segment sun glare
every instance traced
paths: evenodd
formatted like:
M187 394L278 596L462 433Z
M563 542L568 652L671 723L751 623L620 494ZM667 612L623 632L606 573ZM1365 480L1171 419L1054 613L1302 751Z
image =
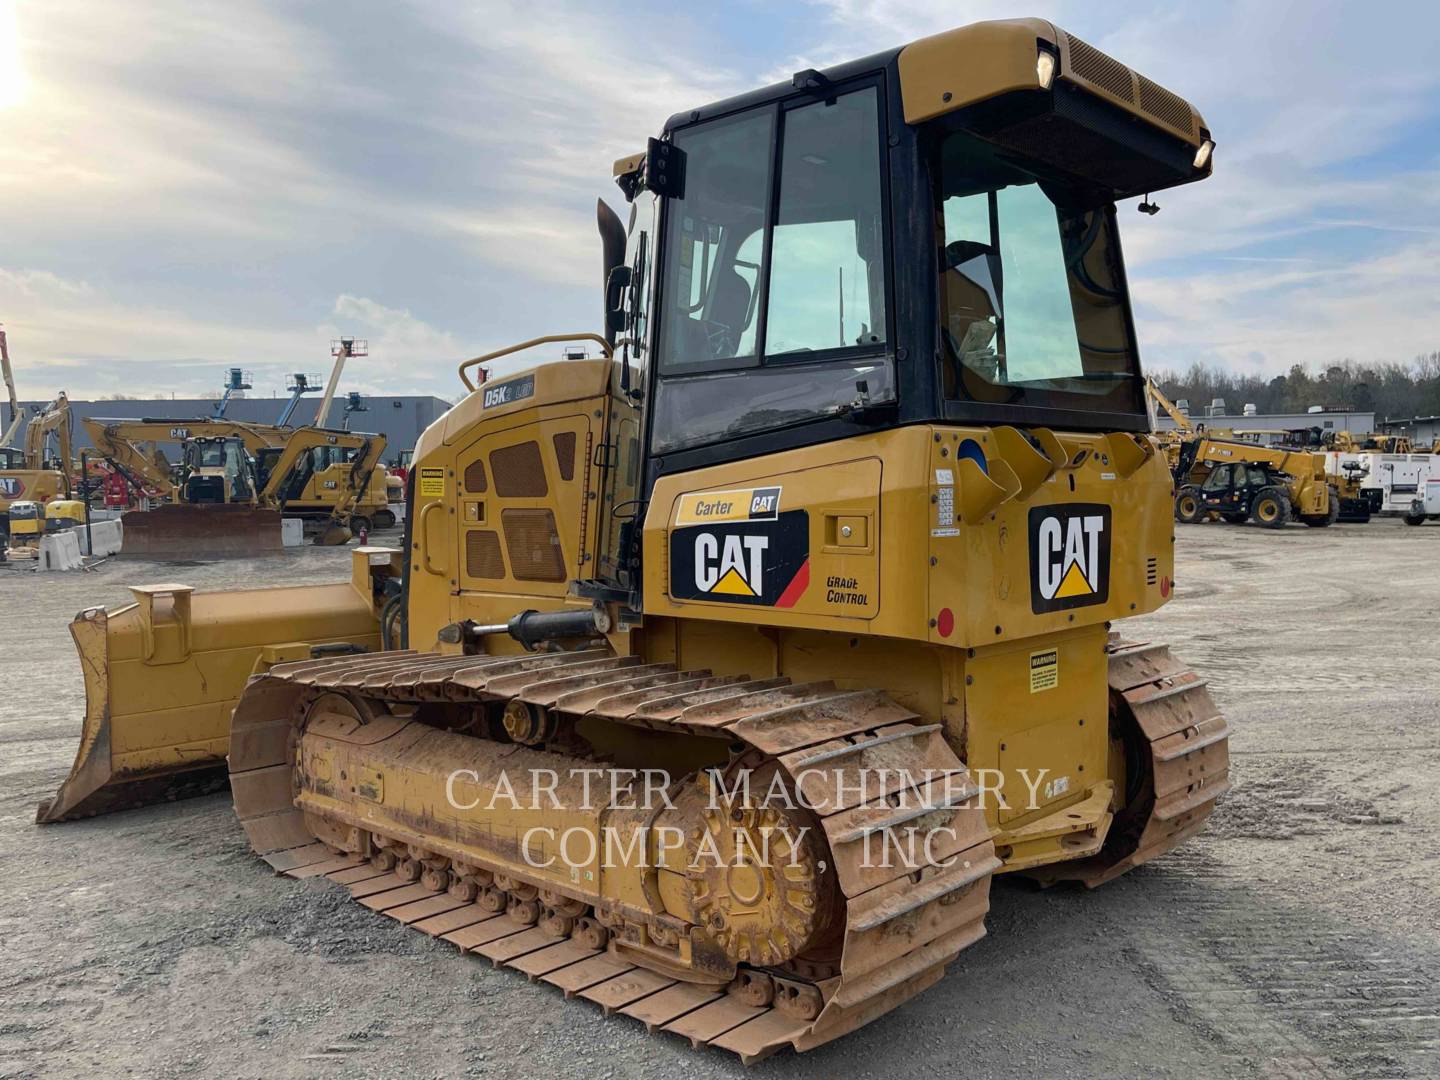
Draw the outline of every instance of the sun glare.
M19 34L15 5L11 0L0 0L0 108L19 104L25 96L26 82L20 61Z

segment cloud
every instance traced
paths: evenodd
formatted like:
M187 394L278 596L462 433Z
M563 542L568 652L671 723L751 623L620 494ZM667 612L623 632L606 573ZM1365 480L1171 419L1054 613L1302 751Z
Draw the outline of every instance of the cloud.
M432 393L449 398L456 396L460 383L453 373L455 364L466 355L464 345L452 334L415 317L410 311L388 307L372 299L342 294L336 299L333 309L335 320L320 329L334 339L351 335L366 338L370 356L350 361L347 365L346 385L367 393ZM436 361L452 361L449 380L439 379L427 369L433 367L442 372L445 366ZM427 372L423 378L417 378L417 372Z
M1343 358L1364 361L1407 360L1440 347L1440 332L1434 319L1435 297L1440 296L1440 238L1341 265L1256 265L1226 272L1176 276L1147 284L1137 291L1137 320L1150 366L1177 369L1199 360L1242 371L1273 375L1297 364L1317 367Z
M5 324L20 391L25 398L47 397L62 388L78 399L120 392L139 397L194 396L219 391L226 367L240 366L255 373L257 395L281 391L293 371L329 373L331 341L345 335L368 338L371 356L351 360L341 388L373 393L430 393L453 400L459 385L453 370L468 351L454 335L416 318L410 311L388 307L372 299L344 294L336 297L326 320L313 326L272 330L228 320L206 320L159 307L137 308L124 304L86 281L65 279L47 271L0 271L0 310L22 313ZM71 350L71 339L85 343L83 350Z
M609 162L639 149L671 113L965 22L1013 13L997 0L956 5L907 0L818 0L798 10L755 4L667 9L642 0L616 4L354 0L344 5L153 0L142 8L96 0L49 0L18 9L23 96L0 111L6 157L0 178L0 316L9 326L19 381L38 397L64 384L75 395L131 389L207 392L232 363L274 375L325 367L331 336L369 336L372 355L352 368L355 387L454 393L456 361L543 333L595 327L600 308L594 198L620 203ZM1125 210L1126 250L1148 356L1282 366L1303 350L1318 361L1375 350L1409 350L1424 333L1420 295L1440 218L1439 69L1418 59L1438 35L1432 8L1402 1L1382 20L1357 3L1314 2L1303 16L1271 3L1176 6L1141 0L1112 10L1072 0L1038 0L1031 7L1198 103L1219 140L1215 178L1159 197L1166 211L1152 221ZM1396 55L1394 25L1407 26L1404 56ZM1261 279L1248 270L1298 271Z

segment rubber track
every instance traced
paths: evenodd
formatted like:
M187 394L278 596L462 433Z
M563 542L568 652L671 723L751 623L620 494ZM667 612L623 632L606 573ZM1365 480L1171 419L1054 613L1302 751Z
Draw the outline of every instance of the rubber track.
M397 652L286 664L252 681L233 716L230 765L237 809L255 850L278 871L292 877L324 876L347 887L362 905L543 982L664 1031L735 1052L749 1064L787 1045L803 1051L867 1023L940 979L957 952L983 937L991 874L999 865L968 773L940 732L880 692L839 690L832 684L722 677L591 651L498 657L459 657ZM293 802L289 776L296 726L311 696L327 690L398 703L526 701L568 714L737 740L780 764L817 809L844 902L845 933L838 968L815 982L825 1004L816 1019L803 1019L783 1007L750 1005L718 988L678 981L610 950L602 953L410 882L315 842ZM936 863L864 866L865 838L915 818L917 806L934 821L948 820L956 839L933 850ZM860 771L879 768L944 775L945 780L857 803ZM792 975L776 984L781 995L800 982ZM825 781L839 770L849 781L838 787ZM538 878L531 883L555 890L556 883Z

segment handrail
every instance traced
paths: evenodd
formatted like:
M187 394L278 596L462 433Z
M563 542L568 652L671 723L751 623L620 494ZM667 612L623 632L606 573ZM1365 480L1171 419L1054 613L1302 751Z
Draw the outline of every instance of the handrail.
M543 336L539 337L464 361L458 367L459 378L469 391L474 392L477 388L467 374L467 369L488 361L528 349L539 345L571 341L590 341L600 345L607 360L613 357L613 348L606 339L597 334L585 332Z
M428 515L444 506L443 502L436 500L428 503L421 509L416 522L416 530L422 551L421 564L426 572L436 576L444 576L446 571L436 569L431 565L430 554L431 548L427 526Z

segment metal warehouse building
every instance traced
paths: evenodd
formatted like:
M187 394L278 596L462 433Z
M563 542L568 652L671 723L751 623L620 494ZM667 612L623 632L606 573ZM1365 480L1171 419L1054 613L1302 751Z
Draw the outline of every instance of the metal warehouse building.
M1393 434L1401 434L1410 436L1416 445L1431 445L1440 440L1440 416L1425 416L1389 421L1381 425L1384 430Z
M1230 414L1210 415L1189 414L1190 423L1197 428L1202 425L1210 429L1230 429L1238 432L1259 433L1262 442L1275 442L1284 431L1304 428L1319 428L1322 432L1347 431L1359 434L1368 434L1376 431L1375 412L1331 411L1305 413L1237 415ZM1161 432L1175 430L1176 424L1162 412L1156 417L1156 430Z
M451 407L450 403L434 396L395 396L367 395L364 400L368 409L350 414L350 428L357 432L384 434L387 440L385 461L393 461L400 451L413 449L421 433ZM191 420L210 417L217 405L214 399L70 400L75 424L75 453L92 445L80 421L86 417L135 419L144 418ZM225 419L273 424L278 421L289 397L265 398L232 396L225 410ZM313 423L320 402L318 394L301 400L290 422L293 427ZM340 427L344 418L345 395L337 395L330 409L329 426ZM48 402L27 401L21 403L27 418ZM23 445L23 433L16 437L16 445Z

